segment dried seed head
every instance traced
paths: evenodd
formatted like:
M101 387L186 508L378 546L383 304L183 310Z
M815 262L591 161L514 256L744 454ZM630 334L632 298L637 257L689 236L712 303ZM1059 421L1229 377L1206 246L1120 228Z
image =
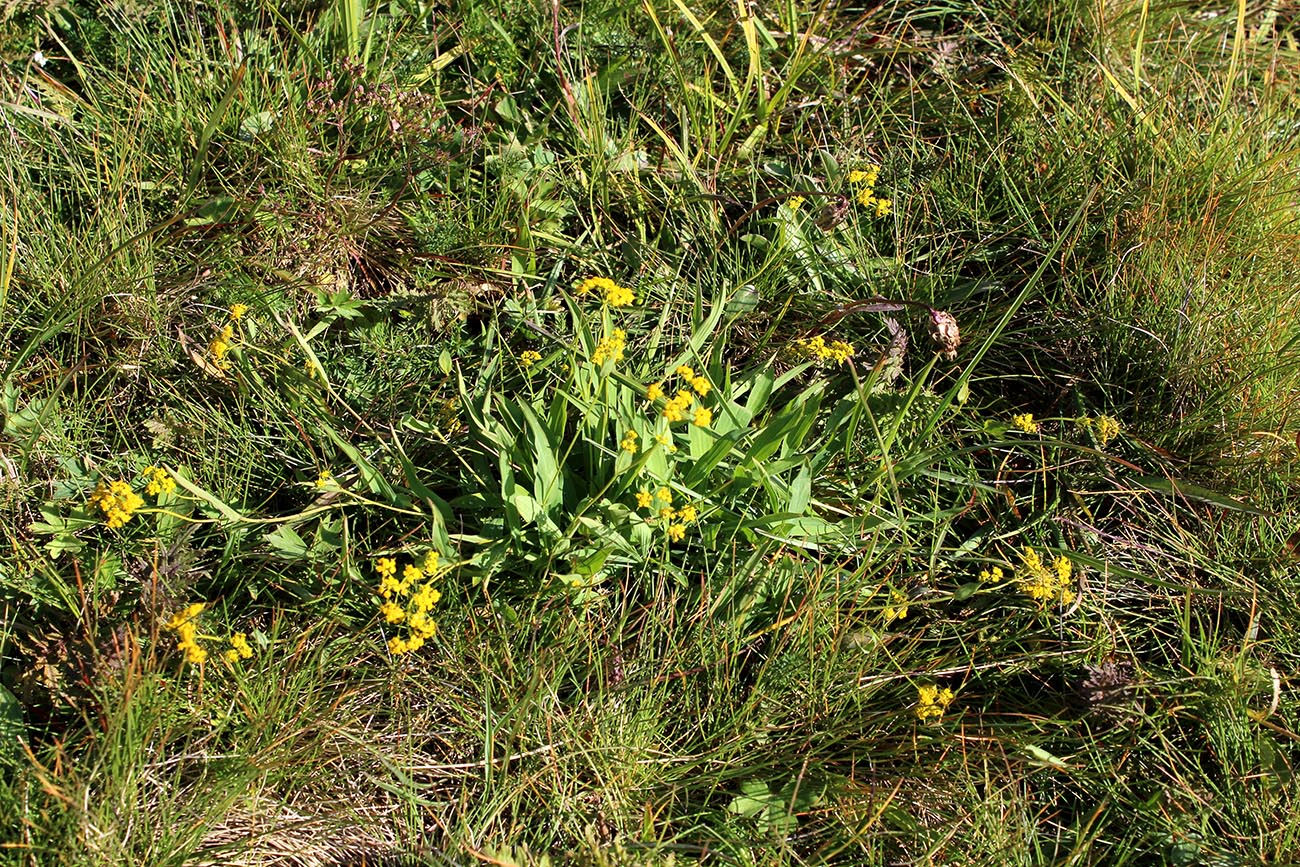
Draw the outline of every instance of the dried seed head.
M1122 701L1127 698L1132 689L1134 681L1132 667L1107 661L1098 665L1089 664L1084 666L1083 676L1078 686L1079 693L1086 703L1093 707L1102 706Z
M929 314L928 323L930 335L945 360L954 361L957 356L957 350L960 344L960 336L958 324L956 318L945 311L932 309Z

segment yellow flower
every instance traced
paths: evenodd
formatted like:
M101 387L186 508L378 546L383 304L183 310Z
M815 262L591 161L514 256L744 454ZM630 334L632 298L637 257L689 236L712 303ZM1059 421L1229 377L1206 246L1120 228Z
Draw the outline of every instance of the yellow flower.
M701 397L707 396L711 389L711 384L709 380L703 376L697 376L690 380L692 389Z
M405 654L408 650L407 642L399 636L395 636L388 641L387 646L390 653L395 656Z
M686 365L681 365L676 368L675 373L680 377L688 381L694 379L696 375L694 369Z
M228 369L229 363L225 358L230 348L230 343L224 340L218 339L213 340L209 346L209 351L212 356L217 367L223 369Z
M840 340L834 340L826 350L826 359L842 365L848 362L855 352L854 348L850 343Z
M386 601L380 608L380 612L385 618L386 622L393 624L398 623L405 619L406 613L405 609L401 606L391 601Z
M855 170L850 172L848 179L851 184L861 184L874 185L878 179L880 171L880 167L871 163L865 170Z
M632 430L628 430L620 443L620 448L624 451L630 454L634 454L638 451L638 446L637 442L638 438L636 431Z
M819 360L825 357L826 348L825 339L820 334L811 338L804 338L796 340L795 347L797 354Z
M908 613L908 597L900 591L895 590L891 592L891 605L884 609L884 615L887 622L891 622L897 619L905 619Z
M802 207L806 200L804 196L797 195L791 197L786 201L785 206L792 211L797 211Z
M814 337L796 340L793 347L795 355L812 359L820 364L830 362L842 365L848 362L855 354L855 349L851 343L841 340L835 340L828 344L823 336L819 335Z
M187 662L197 665L201 665L206 661L208 654L206 650L194 642L189 642L178 646L178 648L184 651Z
M623 359L626 339L626 332L622 329L614 328L610 337L600 340L592 354L592 362L600 367L607 361L616 362Z
M954 693L946 687L942 689L935 685L919 685L917 703L915 711L919 721L939 721L955 697Z
M667 487L663 486L656 491L656 498L668 504L672 503L673 499L671 490Z
M410 625L413 640L419 640L421 646L425 639L432 638L436 633L436 622L422 612L418 612L410 618Z
M683 524L689 524L694 522L697 518L697 510L695 506L688 504L678 509L675 518Z
M608 278L602 277L590 277L580 283L576 288L577 294L582 295L597 291L604 293L608 292L610 288L618 286L614 282Z
M1095 420L1097 437L1103 447L1118 436L1121 430L1119 421L1113 417L1106 415L1101 415Z
M605 300L608 305L612 307L619 307L631 305L635 300L633 291L628 287L617 286L606 293Z
M422 570L412 564L409 564L404 567L402 580L400 583L400 591L404 594L408 592L413 585L424 577Z
M177 636L178 646L182 648L188 644L194 643L197 633L197 626L193 621L182 623L176 626L174 630Z
M231 636L230 641L230 646L222 655L223 660L229 663L233 663L241 659L247 659L253 657L253 652L247 641L245 633L239 632Z
M676 396L668 401L663 410L663 418L670 423L680 421L685 418L685 414L695 400L689 391L678 391Z
M412 598L412 604L419 613L426 613L432 609L440 600L442 596L441 592L430 583L426 582Z
M712 411L704 407L700 407L695 410L693 420L693 424L699 427L707 427L711 424L712 418Z
M630 305L634 300L634 294L631 289L619 285L609 278L601 277L590 277L577 286L577 294L584 295L590 292L598 291L603 294L603 299L610 307L618 307Z
M674 542L680 541L685 537L687 527L683 524L675 523L669 525L667 529L667 534L670 540Z
M241 658L247 659L252 657L253 652L247 641L245 633L240 632L235 634L231 638L231 642L232 648L238 652Z
M534 350L525 350L519 354L519 363L526 370L541 360L541 354Z
M1012 427L1025 433L1033 434L1039 432L1040 428L1038 424L1031 413L1014 414L1011 420Z
M1000 583L1004 578L1004 572L1001 567L995 566L990 569L981 570L978 576L981 582L990 583Z
M240 321L250 308L246 305L241 303L236 303L230 307L228 312L231 320L236 321Z
M675 517L675 512L669 505L664 507L659 510L659 517L666 522L671 522Z
M656 434L655 439L657 443L665 448L670 452L676 451L676 447L673 442L671 432L664 431Z
M646 387L646 399L651 402L653 402L664 397L664 392L661 383L655 382Z
M151 465L144 470L145 474L150 477L146 487L146 493L156 497L175 491L176 485L175 481L166 470Z
M1073 567L1069 558L1062 555L1057 557L1049 568L1043 561L1040 555L1031 547L1025 547L1020 556L1020 564L1016 574L1017 583L1023 592L1042 605L1055 604L1064 606L1072 603L1077 598L1072 586Z
M422 567L422 571L432 576L437 571L439 563L440 555L437 549L432 549L426 553Z
M395 559L387 557L381 557L376 562L375 568L377 573L383 577L393 577L396 573L396 563Z
M333 479L331 471L327 469L320 472L314 483L315 487L319 489L326 487Z
M877 217L884 217L890 215L892 208L892 203L890 199L886 198L877 198L875 202L876 214Z
M636 492L636 501L639 508L648 508L652 505L653 497L650 492L643 490Z
M166 630L179 631L185 626L199 616L206 607L206 602L197 602L188 606L180 612L176 613L165 625Z
M116 480L106 485L101 481L89 498L90 504L100 510L105 515L105 525L111 529L117 529L125 525L131 518L134 512L145 504L143 499L134 493L130 485L124 481Z
M872 187L864 187L857 193L856 198L857 203L865 208L871 208L876 206L877 199L874 197Z

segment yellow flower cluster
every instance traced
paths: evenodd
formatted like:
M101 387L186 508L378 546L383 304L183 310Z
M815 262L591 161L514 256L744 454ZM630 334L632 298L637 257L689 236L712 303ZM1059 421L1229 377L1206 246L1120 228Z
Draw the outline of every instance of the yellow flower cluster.
M842 365L848 362L855 353L855 349L850 343L840 340L834 340L828 343L823 335L818 335L814 337L797 339L794 344L795 356L815 360L818 364L831 363Z
M1078 419L1078 424L1084 428L1094 430L1098 440L1103 447L1118 436L1122 428L1118 420L1108 415L1103 415L1095 418L1085 417Z
M679 422L687 418L689 412L692 423L700 427L708 427L712 422L712 411L702 404L696 405L697 397L702 399L710 393L712 384L706 376L697 373L690 366L680 365L674 373L690 387L678 390L674 397L667 400L662 411L662 418L669 423ZM654 402L664 397L665 393L661 383L653 383L647 387L647 400ZM656 438L663 444L664 439Z
M887 622L904 619L908 613L908 596L898 590L891 591L890 605L884 609L884 615Z
M592 292L602 293L604 302L612 307L621 307L631 305L634 301L634 292L629 288L621 286L609 278L603 277L589 277L577 286L577 293L582 296Z
M174 615L163 627L176 634L178 650L184 651L186 661L196 665L204 663L207 658L207 651L197 643L197 618L206 607L206 603L196 602Z
M615 328L610 336L599 341L591 356L591 361L599 367L607 361L616 362L623 360L626 341L626 333L623 329Z
M892 203L890 199L875 196L875 188L880 172L880 167L873 164L864 169L851 171L849 175L849 181L855 189L855 198L859 205L865 208L874 209L875 216L880 217L888 216L892 210Z
M322 489L330 485L333 481L332 472L328 469L324 469L319 474L317 479L315 480L314 485L317 489Z
M923 722L940 720L955 697L951 689L945 687L941 689L936 685L928 684L918 686L918 697L915 711L919 720Z
M209 345L209 351L212 356L217 367L223 370L229 369L229 362L226 357L234 341L234 329L232 324L226 323Z
M635 430L629 429L620 442L620 448L624 451L630 454L636 454L638 450L638 435Z
M217 368L224 370L229 369L229 361L225 358L235 342L235 332L234 325L242 320L249 309L247 305L238 303L231 306L228 310L228 321L224 324L210 343L208 348Z
M1022 432L1032 434L1040 432L1040 427L1033 417L1032 413L1020 413L1012 416L1011 423L1013 428Z
M797 211L802 207L806 200L805 196L796 195L791 197L786 201L785 206L792 211Z
M151 465L144 470L145 474L150 477L146 487L146 494L157 497L165 493L175 492L176 482L166 470Z
M122 527L130 520L134 512L144 504L143 499L135 494L128 482L117 480L106 485L101 481L90 497L90 504L105 514L105 523L108 528L115 529Z
M638 507L652 510L653 514L647 519L652 522L663 520L666 535L673 542L681 541L684 537L688 526L698 520L698 511L696 506L688 503L677 509L672 508L673 499L671 490L663 485L655 493L644 489L637 492L636 499ZM656 504L661 504L655 509Z
M526 370L541 360L541 354L534 350L526 350L519 354L519 363Z
M668 400L663 410L662 416L667 421L671 423L683 420L686 412L694 401L694 397L688 390L680 390L672 399Z
M391 654L398 655L419 650L436 632L436 623L428 614L441 598L441 593L434 585L437 575L439 556L437 551L432 550L426 555L422 568L412 564L405 565L400 581L396 578L397 564L395 558L383 557L378 559L375 568L381 579L377 592L381 599L379 607L388 624L406 623L408 629L407 637L395 636L386 643Z
M228 664L232 664L241 659L247 659L252 657L253 652L247 641L245 633L239 632L231 636L230 641L230 647L222 653L222 659Z
M1032 547L1026 546L1020 556L1020 565L1016 573L1016 580L1022 591L1042 605L1053 603L1061 605L1070 605L1077 597L1072 587L1072 563L1066 556L1057 556L1049 567Z
M1004 579L1005 575L1003 570L1000 566L995 566L990 569L985 569L980 571L978 576L980 581L986 583L999 583Z

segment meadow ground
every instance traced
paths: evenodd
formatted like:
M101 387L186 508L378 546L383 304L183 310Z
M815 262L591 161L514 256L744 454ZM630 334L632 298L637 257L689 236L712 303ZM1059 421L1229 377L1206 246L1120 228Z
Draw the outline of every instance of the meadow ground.
M1243 865L1300 861L1300 531L1297 525L1300 63L1293 3L941 0L878 6L796 0L492 0L293 3L51 0L7 5L0 16L0 529L0 864L37 865Z

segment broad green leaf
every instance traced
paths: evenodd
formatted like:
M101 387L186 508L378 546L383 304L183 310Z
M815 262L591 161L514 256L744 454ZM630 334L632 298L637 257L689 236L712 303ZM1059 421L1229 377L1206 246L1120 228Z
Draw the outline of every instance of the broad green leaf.
M533 467L534 495L543 509L549 511L559 505L563 498L563 487L559 466L549 432L528 403L521 402L516 405L532 433L533 452L531 456Z
M810 463L805 460L800 471L790 486L789 499L785 510L791 513L802 514L807 510L811 502L812 484L812 473Z
M246 517L214 495L199 486L171 467L163 467L168 470L179 486L183 488L196 498L204 502L228 521L238 524L246 521Z
M524 524L530 524L535 522L541 510L536 499L524 490L516 488L513 494L509 497L509 501Z
M274 530L263 535L263 541L270 545L274 554L282 559L293 560L301 560L308 559L309 550L307 544L293 528L286 524L278 527Z
M276 117L273 111L263 111L244 118L240 123L238 135L241 140L249 141L270 131L274 126Z

